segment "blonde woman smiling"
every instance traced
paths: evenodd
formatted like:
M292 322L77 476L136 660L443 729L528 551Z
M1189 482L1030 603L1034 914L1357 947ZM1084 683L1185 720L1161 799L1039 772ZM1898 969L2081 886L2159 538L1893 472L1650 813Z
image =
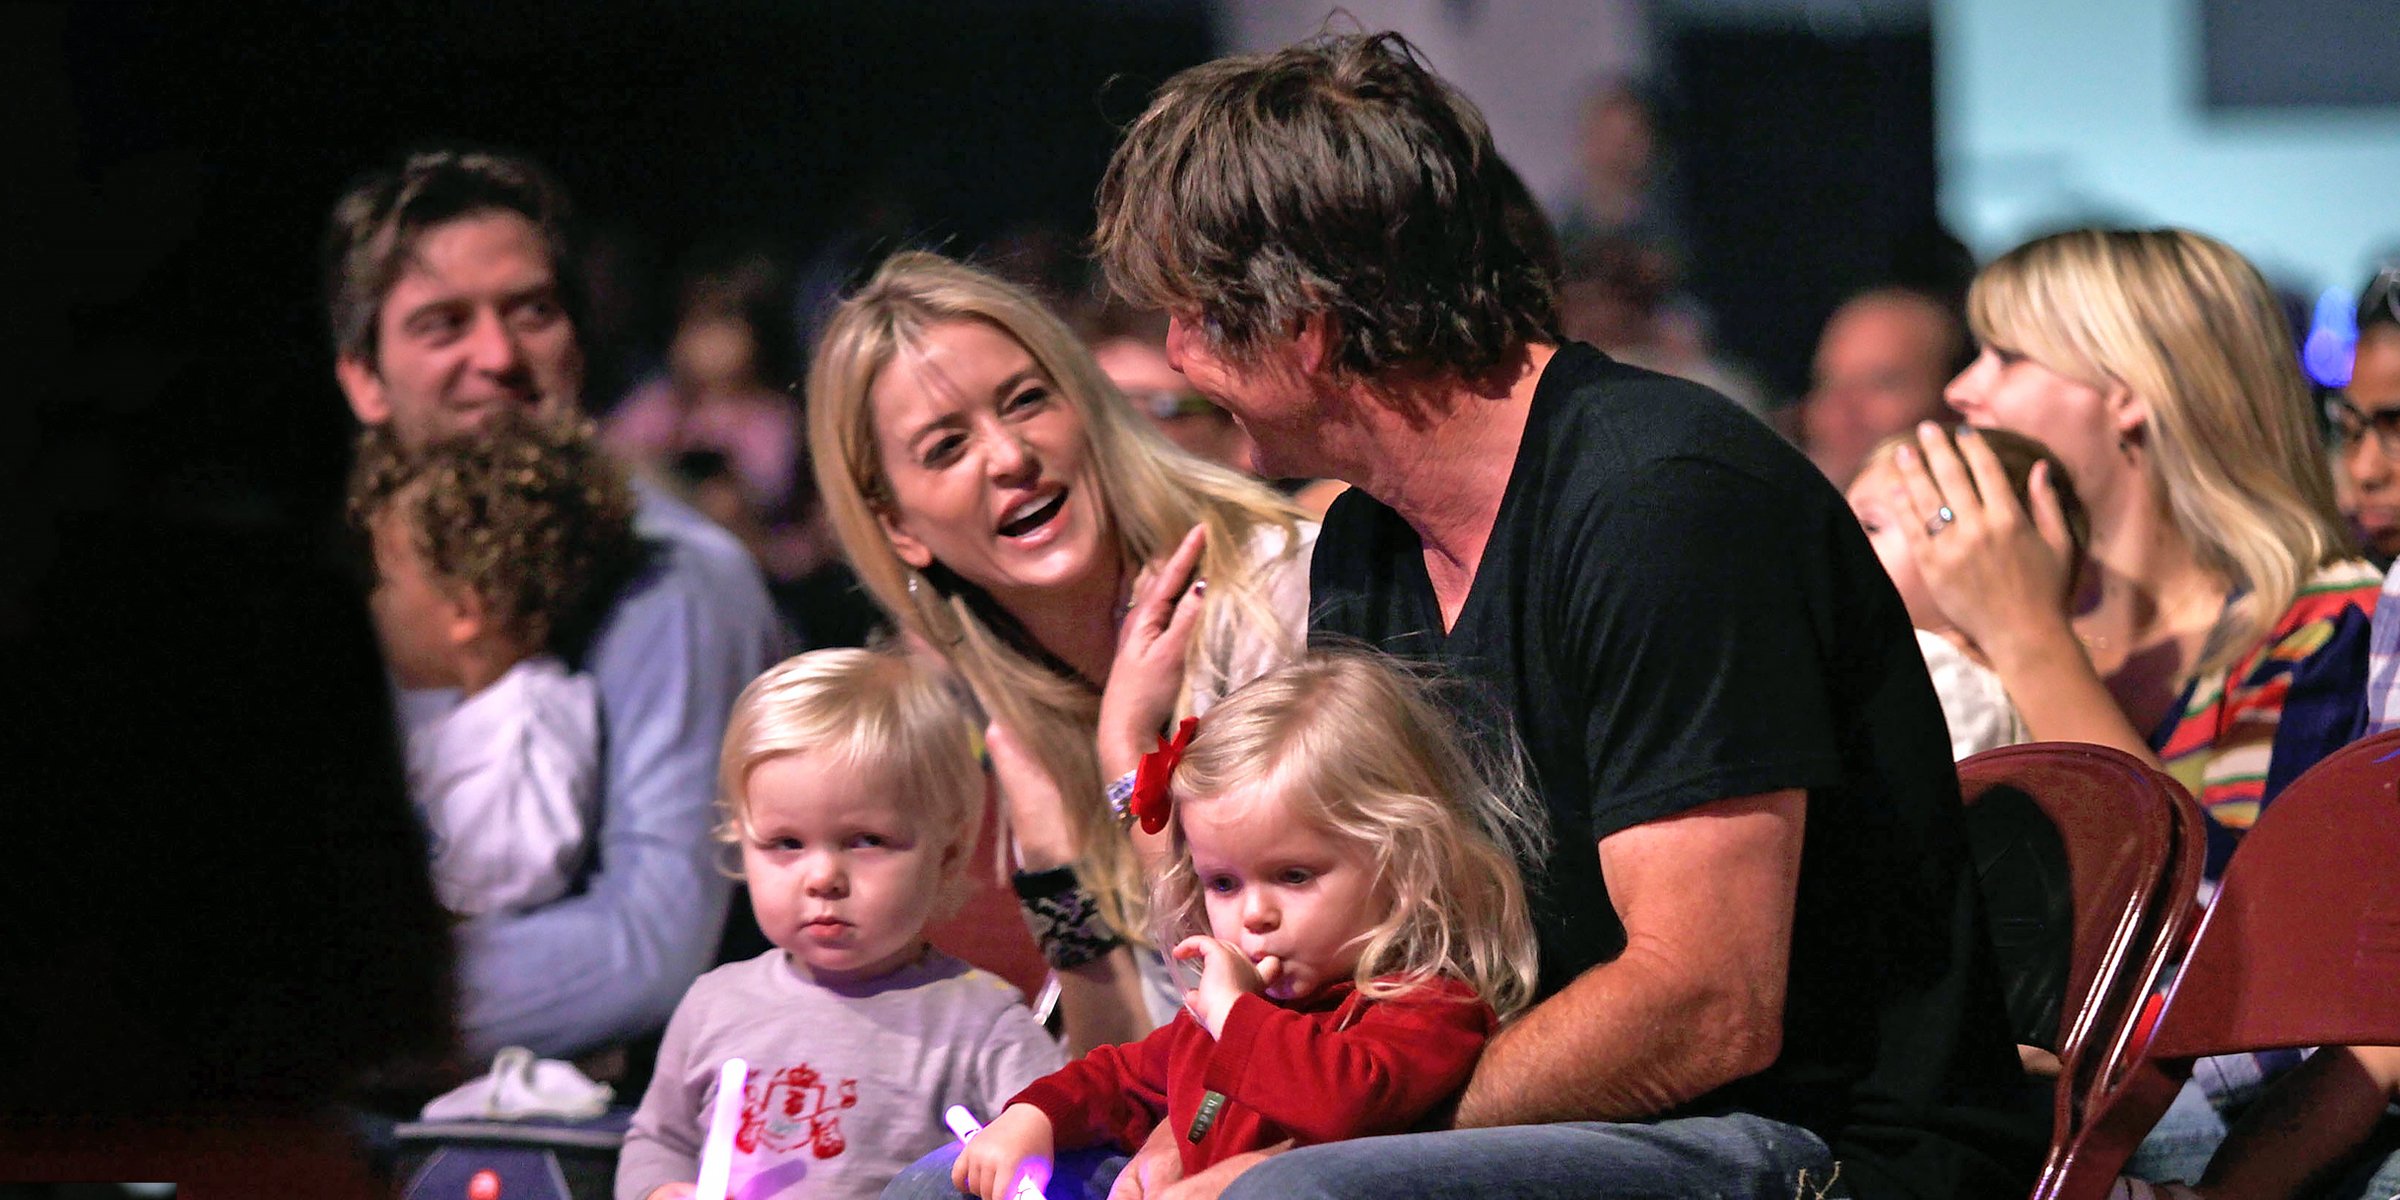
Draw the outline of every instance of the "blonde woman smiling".
M985 273L929 253L897 254L836 311L816 352L807 390L812 461L831 523L863 584L911 641L946 660L968 684L990 721L989 744L1026 910L1061 981L1061 1006L1071 1050L1133 1039L1171 1015L1180 997L1141 942L1148 884L1135 845L1105 794L1173 718L1204 710L1215 698L1296 654L1304 637L1312 524L1262 484L1174 449L1128 406L1066 327L1024 291Z

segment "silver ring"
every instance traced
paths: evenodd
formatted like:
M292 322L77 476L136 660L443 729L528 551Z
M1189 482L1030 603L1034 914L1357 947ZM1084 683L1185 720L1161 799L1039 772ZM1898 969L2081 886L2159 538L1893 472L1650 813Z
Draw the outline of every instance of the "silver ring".
M1938 508L1934 516L1927 521L1925 528L1926 535L1930 537L1941 532L1956 520L1956 514L1950 506L1944 505Z

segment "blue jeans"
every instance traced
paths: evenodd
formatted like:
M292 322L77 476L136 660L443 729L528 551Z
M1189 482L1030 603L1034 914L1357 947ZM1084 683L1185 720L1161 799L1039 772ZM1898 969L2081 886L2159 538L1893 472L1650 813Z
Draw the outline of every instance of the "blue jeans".
M2193 1074L2128 1161L2124 1174L2147 1180L2197 1181L2234 1122L2271 1082L2300 1061L2299 1051L2271 1051L2208 1057L2195 1061ZM2310 1194L2323 1200L2387 1200L2400 1194L2400 1116L2388 1115L2338 1181Z
M1050 1184L1044 1189L1045 1200L1104 1200L1117 1175L1131 1159L1113 1147L1066 1152L1057 1157ZM951 1172L961 1144L952 1142L907 1167L890 1182L881 1194L884 1200L957 1200L963 1193L951 1183Z
M1738 1113L1637 1123L1582 1122L1451 1131L1363 1139L1304 1148L1277 1156L1242 1174L1224 1193L1225 1200L1333 1197L1489 1198L1616 1197L1845 1200L1850 1194L1824 1141L1803 1128Z
M1225 1200L1276 1200L1283 1197L1519 1197L1546 1200L1559 1196L1640 1198L1757 1197L1763 1200L1847 1200L1851 1193L1837 1178L1837 1166L1825 1144L1808 1130L1746 1114L1623 1124L1591 1122L1454 1131L1362 1139L1298 1149L1269 1159L1239 1176L1224 1194ZM1086 1151L1063 1155L1046 1194L1050 1200L1102 1200L1127 1156ZM907 1168L883 1191L884 1200L957 1200L948 1175L957 1151L955 1143Z
M2192 1075L2129 1159L2123 1174L2151 1181L2197 1181L2236 1117L2276 1078L2298 1064L2302 1056L2296 1049L2205 1057L2194 1061Z

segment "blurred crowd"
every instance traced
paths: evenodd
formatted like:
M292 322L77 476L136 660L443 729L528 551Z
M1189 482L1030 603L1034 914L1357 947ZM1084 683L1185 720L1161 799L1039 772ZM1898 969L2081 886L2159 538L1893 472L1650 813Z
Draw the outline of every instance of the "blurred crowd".
M774 1035L857 1019L861 1046L876 1036L850 960L796 951L785 854L816 835L797 811L873 756L824 745L904 746L922 709L973 737L917 756L965 781L905 936L868 967L985 980L927 944L1049 996L1040 1015L908 1011L947 1047L1009 1044L972 1064L989 1109L1040 1107L1066 1055L1131 1041L1205 1010L1215 1045L1231 1012L1143 940L1158 871L1200 871L1183 825L1159 843L1131 833L1148 756L1222 703L1241 715L1317 634L1448 638L1463 672L1519 647L1481 628L1419 488L1473 450L1530 472L1550 448L1581 466L1635 453L1586 428L1521 421L1500 443L1426 438L1425 388L1526 404L1544 367L1638 410L1623 426L1723 445L1711 486L1789 504L1747 542L1710 540L1717 496L1668 470L1594 526L1671 508L1640 553L1696 566L1643 579L1650 608L1741 607L1703 585L1710 553L1763 552L1770 523L1831 547L1775 586L1807 591L1841 671L1870 634L1912 634L1955 758L2038 739L2107 745L2172 775L2209 818L2209 887L2285 784L2359 736L2400 722L2400 689L2378 600L2400 541L2400 265L2363 282L2325 370L2301 370L2308 315L2228 245L2191 231L2058 230L1981 264L1946 235L1892 248L1893 271L1822 316L1805 395L1726 353L1689 279L1708 253L1679 207L1684 159L1646 88L1611 78L1578 97L1574 188L1543 198L1500 162L1449 202L1477 223L1506 337L1425 369L1360 331L1273 327L1284 258L1202 300L1126 243L1143 199L1104 189L1100 231L1023 226L975 247L913 245L906 197L874 197L816 247L703 237L663 272L649 230L580 238L564 193L540 166L503 152L439 151L376 167L337 201L324 238L335 383L361 427L340 533L219 507L82 514L9 619L11 665L55 684L9 735L39 802L115 861L101 882L44 859L16 883L68 917L23 936L72 983L0 982L0 1021L27 1032L0 1069L23 1084L0 1109L0 1149L66 1175L107 1164L121 1127L207 1109L231 1116L167 1134L135 1162L206 1162L202 1187L237 1187L245 1148L275 1144L293 1194L375 1195L393 1169L394 1125L518 1045L610 1084L632 1117L633 1200L681 1196L711 1040L783 985L728 974L790 953L836 998ZM2246 1163L2208 1161L2283 1062L2225 1089L2204 1072L2135 1173L2244 1197ZM1828 682L1848 739L1914 771L1933 709L1889 720L1925 689L1909 656L1902 683ZM1470 538L1478 558L1548 637L1554 577ZM1885 773L1844 762L1839 784L1773 779L1717 800L1878 793ZM1476 927L1593 935L1508 890ZM1376 624L1394 566L1425 571L1420 628ZM1805 690L1728 648L1718 679L1786 699ZM1544 652L1555 666L1625 620L1595 607ZM863 777L842 836L885 846L884 812ZM184 797L158 825L109 819L126 791ZM1607 772L1542 761L1581 796L1608 818ZM876 1146L890 1177L934 1147L915 1131ZM1489 493L1487 528L1557 516ZM191 925L159 946L123 934L180 908ZM1651 629L1706 642L1716 627L1681 610ZM1599 818L1545 795L1571 841ZM1958 1135L2012 1168L2010 1134ZM1956 859L1956 828L1935 821L1926 854ZM1601 743L1610 704L1570 691ZM1975 982L1990 965L1962 950L1943 967ZM2043 1032L2018 1030L2038 1089ZM812 765L809 785L773 785L791 760ZM1534 1022L1564 981L1550 960ZM1355 450L1408 445L1396 468Z

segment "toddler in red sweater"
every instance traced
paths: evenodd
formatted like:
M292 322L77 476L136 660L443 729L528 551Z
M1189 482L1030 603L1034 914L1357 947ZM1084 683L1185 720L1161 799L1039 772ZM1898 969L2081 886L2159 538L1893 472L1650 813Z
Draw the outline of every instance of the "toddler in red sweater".
M1380 655L1317 654L1244 686L1143 761L1130 814L1151 832L1171 828L1172 860L1157 882L1153 909L1160 942L1200 972L1176 1020L1140 1042L1103 1047L1022 1091L959 1155L952 1182L988 1200L1011 1196L1020 1175L1047 1182L1054 1152L1113 1143L1129 1151L1171 1134L1186 1176L1243 1153L1288 1141L1300 1145L1411 1130L1463 1086L1495 1025L1531 998L1536 953L1519 872L1544 836L1517 766L1479 763L1417 680Z

